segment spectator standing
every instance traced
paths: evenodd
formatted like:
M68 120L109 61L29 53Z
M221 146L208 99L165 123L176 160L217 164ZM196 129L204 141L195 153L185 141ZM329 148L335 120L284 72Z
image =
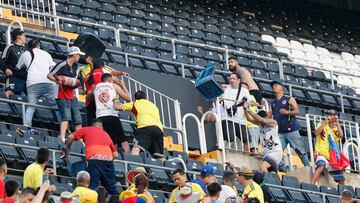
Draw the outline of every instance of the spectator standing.
M345 178L343 170L349 165L349 160L339 151L338 146L339 143L343 137L343 131L340 124L337 114L336 110L329 110L328 117L327 115L326 120L318 124L315 133L316 136L315 153L316 158L315 163L317 167L311 181L312 184L316 184L317 181L324 170L328 170L331 175L333 176L334 180L340 184L345 184ZM331 150L340 155L340 165L334 165L331 161Z
M7 197L1 202L4 203L14 203L16 200L19 193L19 186L17 182L12 180L10 180L5 183L6 195Z
M203 199L202 203L216 203L216 202L218 199L220 195L221 189L222 189L220 184L216 182L212 183L207 186L208 196Z
M130 97L129 92L126 87L124 83L121 81L118 82L118 85L113 82L113 76L109 73L104 73L101 78L102 82L97 84L94 89L89 92L88 95L92 94L93 91L93 96L95 100L96 108L96 118L102 121L104 130L109 134L114 144L121 146L123 150L127 153L129 152L129 148L128 143L125 138L125 134L117 111L114 108L114 100L118 100L119 96L126 101L130 101Z
M182 169L177 169L173 171L173 178L175 183L177 187L172 191L169 201L169 203L176 203L175 198L179 198L177 197L180 196L181 190L184 194L185 191L187 193L187 197L189 197L193 195L197 197L194 202L198 202L204 198L205 194L202 189L198 184L190 182L187 182L187 176L184 170ZM184 202L188 202L185 200L184 198Z
M102 122L96 119L93 122L92 126L82 128L69 135L66 143L66 147L65 154L64 158L68 157L71 147L73 140L79 140L83 139L85 146L86 150L87 172L91 175L90 185L90 189L95 190L99 185L100 180L102 184L111 195L115 194L118 195L119 193L116 188L115 173L114 165L113 160L119 156L114 145L110 137L103 129Z
M207 186L215 182L217 182L217 180L214 174L214 168L210 165L205 165L201 172L201 176L203 177L204 181ZM226 199L230 197L236 197L237 195L237 194L233 188L227 185L221 185L221 190L217 203L225 203Z
M31 203L35 197L36 193L36 190L35 189L30 187L27 187L23 189L18 197L17 203Z
M27 73L25 69L20 70L16 69L16 65L20 57L26 50L25 44L26 40L25 34L23 30L19 28L14 28L11 33L11 39L13 43L7 46L4 50L2 54L3 66L1 68L7 77L8 78L5 91L6 96L8 97L13 94L21 95L22 93L26 93L26 83Z
M87 93L94 88L97 84L101 82L101 78L103 74L108 73L115 77L124 75L125 76L129 76L128 72L116 71L111 68L107 66L105 66L103 61L99 59L92 59L91 57L87 57L86 60L87 64L86 66L81 68L81 73L84 81L85 87L85 94L89 94ZM92 97L86 99L87 124L89 126L91 125L92 121L92 120L96 118L96 106L94 101ZM115 81L119 79L113 78L115 79Z
M272 171L277 172L278 168L278 165L282 159L283 155L283 151L281 145L278 134L278 124L274 119L270 118L265 110L261 109L264 106L256 106L259 110L258 113L253 113L250 109L248 103L244 104L245 115L248 121L252 122L260 127L260 141L264 148L264 156L261 164L260 165L260 171L265 172Z
M224 172L222 181L223 185L226 185L230 187L234 190L236 194L238 193L236 187L235 183L236 181L236 177L235 173L234 173L231 171L228 171Z
M256 83L252 77L251 72L249 69L240 66L236 58L234 57L229 57L228 60L228 67L230 71L237 75L241 82L243 84L247 86L249 90L250 95L253 95L255 98L257 103L259 104L263 104L263 102L260 90Z
M135 144L132 150L132 154L139 155L141 147L142 148L148 151L155 157L159 158L163 158L163 126L161 122L159 110L155 104L147 100L146 93L142 91L137 91L135 94L135 102L133 102L122 104L118 102L114 102L114 106L116 110L125 111L132 111L135 117L136 121L137 129L135 133Z
M43 182L43 175L46 174L51 174L55 171L51 168L47 168L45 169L47 163L49 159L50 153L48 149L43 147L39 149L38 149L36 157L36 162L31 164L25 169L23 179L23 188L30 187L32 188L36 188L40 187ZM51 191L55 191L56 190L55 186L51 186Z
M77 186L73 192L72 195L72 197L74 197L78 196L80 201L80 203L95 203L97 202L98 194L97 192L93 190L88 188L90 184L90 175L88 172L84 171L79 171L76 178Z
M7 174L7 163L6 165L5 159L1 158L0 159L0 200L4 200L6 197L6 190L5 186L4 179Z
M296 118L299 113L298 106L296 100L292 97L284 95L283 80L275 80L270 83L274 91L275 95L275 99L271 103L271 110L269 114L277 121L279 128L279 137L283 151L289 143L292 148L293 148L300 158L304 166L309 166L309 161L302 141L300 136L299 129L300 131L300 126ZM283 159L279 165L279 170L285 172L286 170L285 165Z
M246 121L243 115L243 109L239 103L242 103L243 98L246 98L246 102L250 100L250 96L249 91L246 85L241 85L238 76L235 74L231 74L229 78L231 84L227 85L223 85L224 92L221 96L222 101L220 102L220 106L218 107L215 106L212 110L214 113L218 113L217 108L220 108L220 117L222 126L223 136L226 143L233 142L235 138L234 133L237 138L241 139L244 144L244 150L247 151L249 150L248 145L248 138L246 130ZM207 114L209 115L205 118L205 122L215 122L215 120L211 114ZM202 115L203 113L202 107L198 107L198 110Z
M27 81L26 79L27 97L28 103L35 104L40 100L38 99L44 98L48 102L54 107L56 107L53 90L54 90L54 86L53 82L48 79L47 76L49 74L50 68L54 66L55 64L50 54L40 49L41 42L33 39L28 42L28 50L23 53L20 57L16 66L17 70L21 70L23 69L27 70ZM26 110L26 121L25 125L30 126L32 125L32 118L36 108L29 106Z
M75 130L80 129L82 121L77 98L74 95L74 89L80 84L76 79L76 71L78 67L77 63L78 63L81 55L85 55L78 47L74 46L69 48L68 53L67 59L55 65L48 75L48 78L58 84L58 93L56 99L57 105L62 118L62 121L60 125L60 137L63 142L65 141L65 134L68 127L69 121L72 121L75 128Z
M259 199L260 203L264 203L264 197L263 192L261 188L257 183L253 181L253 177L254 175L253 170L244 167L238 172L237 173L237 178L239 182L243 187L244 185L244 191L242 195L242 198L245 200L252 198L256 198ZM235 173L236 171L236 169L232 167L232 169Z
M191 182L196 183L200 185L204 192L205 194L207 190L207 189L206 185L205 185L203 177L201 175L197 175L196 179Z

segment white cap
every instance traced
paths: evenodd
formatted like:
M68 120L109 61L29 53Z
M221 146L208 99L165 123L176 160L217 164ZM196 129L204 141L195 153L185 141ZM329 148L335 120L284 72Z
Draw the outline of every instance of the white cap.
M81 51L79 47L75 46L73 46L69 48L68 51L68 55L72 55L76 54L85 55L85 53Z

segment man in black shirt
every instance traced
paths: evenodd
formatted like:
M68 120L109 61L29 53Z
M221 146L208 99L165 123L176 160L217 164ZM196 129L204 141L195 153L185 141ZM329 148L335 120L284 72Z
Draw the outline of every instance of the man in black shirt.
M26 89L27 69L19 69L21 70L16 69L16 65L22 53L26 52L26 48L25 46L26 40L24 31L19 28L12 30L11 37L13 43L7 46L4 50L1 58L2 62L1 64L1 68L7 77L8 78L5 91L6 96L8 97L13 94L21 94L22 92L26 93Z

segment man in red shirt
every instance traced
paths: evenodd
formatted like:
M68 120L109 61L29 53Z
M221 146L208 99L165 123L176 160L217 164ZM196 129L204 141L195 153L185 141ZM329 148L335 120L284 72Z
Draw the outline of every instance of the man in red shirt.
M7 171L7 165L4 159L2 157L0 160L0 200L2 200L6 198L6 194L4 180L5 175L6 177Z
M110 137L103 129L102 123L99 119L95 119L90 127L85 127L80 129L69 135L66 142L66 147L65 156L66 158L69 154L73 140L80 140L82 139L85 144L86 152L87 170L91 177L90 184L90 188L94 190L99 186L100 180L102 184L111 195L120 193L116 190L115 172L113 160L119 156L113 143Z
M5 185L7 198L2 201L2 203L15 203L15 201L19 193L19 186L17 182L12 180L8 180Z

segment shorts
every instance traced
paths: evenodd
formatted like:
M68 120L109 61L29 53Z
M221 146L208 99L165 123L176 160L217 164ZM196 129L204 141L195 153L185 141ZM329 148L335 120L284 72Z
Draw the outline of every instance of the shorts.
M323 156L318 155L316 158L315 163L316 161L316 167L324 167L324 169L328 170L329 173L333 178L335 182L339 182L345 180L344 172L341 170L337 170L332 168L329 164L328 160Z
M135 141L135 146L139 146L141 148L150 152L150 154L157 156L163 156L163 149L164 151L163 142L163 132L156 126L147 126L149 127L144 127L139 129L135 132L134 143Z
M124 132L121 121L120 121L119 117L113 116L105 116L97 118L102 121L104 131L105 131L108 133L112 140L114 144L116 144L120 147L122 143L126 141Z
M27 80L16 76L11 76L13 77L8 78L6 86L5 91L11 91L15 93L13 94L20 95L21 95L23 91L25 95L26 93L27 95L26 81Z
M260 104L261 104L262 98L260 90L249 90L250 95L254 96L257 103Z
M247 143L248 139L247 139L248 137L247 130L245 125L241 125L237 123L235 123L231 121L226 120L222 120L222 124L223 138L228 142L233 142L234 140L234 130L237 137L242 140L243 143ZM229 135L228 137L228 133L229 131Z
M82 124L82 120L79 108L78 100L75 98L71 100L67 99L56 99L56 104L57 102L59 112L60 112L62 122L63 121L72 121L73 123L73 125L80 125Z
M268 171L277 172L278 170L278 166L281 161L283 157L283 151L281 150L277 150L275 151L271 151L266 153L263 158L263 161L265 161L270 164L270 169L269 167Z

